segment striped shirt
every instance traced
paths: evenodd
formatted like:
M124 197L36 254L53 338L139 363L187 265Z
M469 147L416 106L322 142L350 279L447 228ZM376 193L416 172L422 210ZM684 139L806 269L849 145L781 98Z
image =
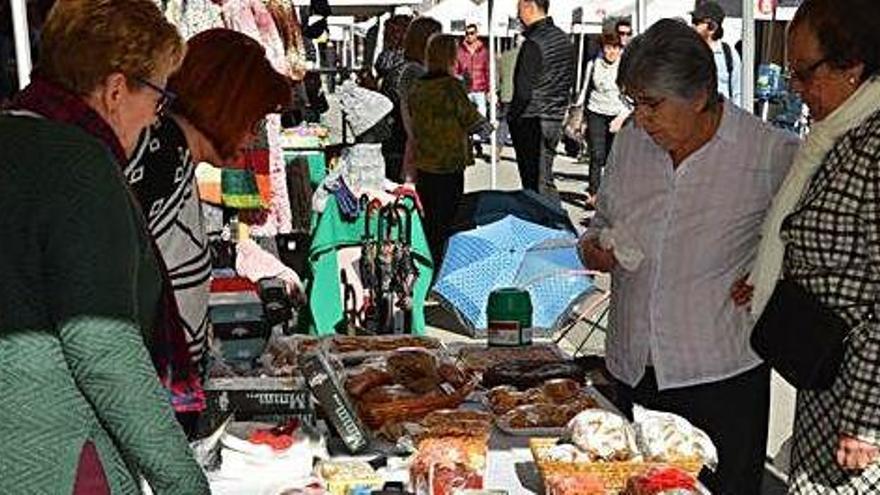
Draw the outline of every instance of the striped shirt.
M599 193L597 212L590 229L623 225L632 232L646 258L634 273L618 267L612 274L611 325L606 341L607 366L614 376L633 387L639 383L648 364L654 366L660 390L720 381L748 370L761 363L749 346L750 322L747 311L734 306L729 293L734 282L745 274L755 257L763 218L793 159L799 141L794 136L768 126L725 100L722 119L716 135L675 169L668 153L657 146L645 131L628 124L615 140Z
M203 224L201 206L197 192L195 178L195 168L184 133L175 121L168 117L164 117L144 132L132 159L124 172L146 216L149 230L154 237L168 268L183 324L186 329L190 355L194 362L200 362L206 349L211 262L207 238Z

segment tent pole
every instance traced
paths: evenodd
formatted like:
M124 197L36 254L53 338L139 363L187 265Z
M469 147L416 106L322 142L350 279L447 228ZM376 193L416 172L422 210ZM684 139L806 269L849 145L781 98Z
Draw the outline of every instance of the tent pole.
M648 29L647 20L647 0L635 0L636 22L636 27L637 33L642 33Z
M743 0L742 51L742 100L743 108L750 113L754 113L755 75L756 37L755 14L755 10L754 0Z
M30 40L27 15L26 0L10 0L14 34L14 42L16 57L19 86L20 90L24 88L29 84L32 65L30 46Z
M496 57L497 51L495 29L493 21L493 14L494 0L488 0L488 25L489 47L489 94L487 100L487 104L489 121L493 124L493 128L490 139L490 189L496 189L497 175L498 153L497 147L498 139L497 126L497 107L496 103L497 89L497 70Z

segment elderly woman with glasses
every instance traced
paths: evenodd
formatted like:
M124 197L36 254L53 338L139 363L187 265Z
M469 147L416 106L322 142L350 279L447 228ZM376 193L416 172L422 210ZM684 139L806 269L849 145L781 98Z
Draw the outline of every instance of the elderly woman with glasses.
M759 494L765 456L769 405L769 371L748 346L752 320L729 299L730 286L747 270L756 253L763 216L791 163L798 139L768 126L719 95L712 52L695 31L683 22L668 19L659 21L628 45L621 60L617 82L635 114L616 137L598 194L596 215L581 242L581 256L587 268L612 272L611 329L606 341L607 366L616 380L625 413L633 403L681 415L708 433L718 448L720 461L716 472L704 480L714 494Z
M808 0L802 3L790 26L787 39L791 86L808 105L814 124L768 214L757 259L747 284L738 284L732 296L739 305L751 304L751 313L758 318L772 300L775 308L782 301L774 292L780 278L808 294L817 305L833 313L849 332L841 365L827 389L798 390L790 472L790 492L800 494L856 494L880 492L880 324L876 323L880 297L880 79L880 3L872 0Z
M246 35L228 29L213 29L198 34L188 41L186 55L179 70L168 79L168 91L162 91L164 99L172 98L165 113L143 133L132 159L125 169L125 174L144 212L150 232L158 247L173 286L181 324L186 331L186 352L194 364L202 363L207 345L208 307L211 261L195 177L195 166L203 161L221 167L254 139L266 114L289 104L292 98L291 82L272 68L261 45ZM194 433L196 416L204 405L191 394L174 390L173 401L178 417L190 433Z
M163 383L168 387L198 384L198 375L186 357L167 352L183 341L170 284L163 274L141 212L121 173L143 129L153 122L166 101L165 81L180 63L184 48L180 36L151 0L59 0L53 7L41 35L42 54L32 82L0 117L0 231L4 232L0 261L0 374L3 449L0 453L0 493L138 493L144 477L157 494L198 494L210 491L203 473L193 458L181 429L175 421Z

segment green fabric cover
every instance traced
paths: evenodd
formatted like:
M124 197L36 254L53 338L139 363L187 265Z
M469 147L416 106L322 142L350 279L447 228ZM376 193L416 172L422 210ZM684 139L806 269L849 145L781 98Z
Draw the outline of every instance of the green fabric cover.
M309 168L308 173L311 187L315 189L320 186L327 174L327 168L325 155L323 151L313 150L305 151L301 150L285 149L283 153L285 164L289 164L297 158L302 156L306 159Z
M0 231L4 234L0 258L0 392L0 435L4 446L0 458L0 494L34 493L45 494L71 494L82 445L89 440L95 444L113 494L138 493L139 476L146 477L157 494L201 494L209 491L205 477L191 455L185 436L173 416L168 394L160 384L144 343L149 341L161 284L158 268L119 168L103 145L77 128L31 117L0 117Z
M315 326L314 332L320 335L333 334L337 325L343 320L343 306L340 296L340 279L336 252L339 248L360 245L364 229L364 216L363 211L355 222L347 222L342 219L335 197L331 195L328 200L315 228L309 258L313 276L310 292L309 302ZM419 271L419 276L414 287L412 329L413 333L421 335L425 330L424 304L433 276L433 264L419 215L413 212L412 243L413 258ZM374 237L378 229L378 223L374 214L370 224ZM412 203L408 198L404 203L411 211L414 207Z

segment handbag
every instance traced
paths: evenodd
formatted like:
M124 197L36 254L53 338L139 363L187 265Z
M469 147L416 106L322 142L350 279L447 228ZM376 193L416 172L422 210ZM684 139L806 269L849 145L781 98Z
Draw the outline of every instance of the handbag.
M830 388L838 375L844 355L846 342L851 332L850 325L833 311L824 306L817 298L795 281L784 279L778 282L750 337L751 345L755 352L787 381L800 390L824 390Z

